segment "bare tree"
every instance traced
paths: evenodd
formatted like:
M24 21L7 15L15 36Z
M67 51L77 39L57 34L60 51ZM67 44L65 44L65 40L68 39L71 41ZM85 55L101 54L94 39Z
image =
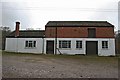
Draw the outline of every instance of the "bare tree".
M0 28L0 49L4 50L5 48L5 46L6 36L11 32L10 27L6 27L2 26Z
M5 27L1 26L0 29L0 30L5 31L10 31L10 27Z

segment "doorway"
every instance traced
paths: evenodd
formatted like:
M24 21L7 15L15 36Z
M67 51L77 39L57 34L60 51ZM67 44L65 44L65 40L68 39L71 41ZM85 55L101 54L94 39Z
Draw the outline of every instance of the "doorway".
M54 54L54 41L52 40L48 41L46 41L46 53L49 54Z
M86 41L86 54L89 55L98 55L98 42L96 41Z

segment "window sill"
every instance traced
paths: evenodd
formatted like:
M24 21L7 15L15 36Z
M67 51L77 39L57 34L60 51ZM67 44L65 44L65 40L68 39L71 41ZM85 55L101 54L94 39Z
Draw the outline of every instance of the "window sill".
M25 49L36 49L36 47L25 47Z
M110 50L107 48L102 48L102 50Z
M82 50L82 48L76 48L76 50Z
M58 48L61 50L71 50L71 48Z

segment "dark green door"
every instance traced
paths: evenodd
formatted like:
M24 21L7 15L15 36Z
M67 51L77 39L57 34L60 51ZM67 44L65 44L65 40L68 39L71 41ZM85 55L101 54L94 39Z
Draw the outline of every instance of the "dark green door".
M86 41L86 54L89 55L97 55L98 53L98 42L96 41Z

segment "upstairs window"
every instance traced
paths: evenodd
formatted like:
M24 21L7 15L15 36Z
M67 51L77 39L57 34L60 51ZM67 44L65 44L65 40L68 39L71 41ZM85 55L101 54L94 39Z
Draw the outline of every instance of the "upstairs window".
M25 41L25 47L28 48L32 48L36 47L36 41L35 41L29 40L31 41Z
M88 28L88 38L95 38L96 36L96 29L94 28Z
M102 49L108 49L108 41L102 41Z
M82 48L82 41L76 41L76 48L78 49Z
M60 40L59 43L59 48L71 48L71 41L69 40Z

